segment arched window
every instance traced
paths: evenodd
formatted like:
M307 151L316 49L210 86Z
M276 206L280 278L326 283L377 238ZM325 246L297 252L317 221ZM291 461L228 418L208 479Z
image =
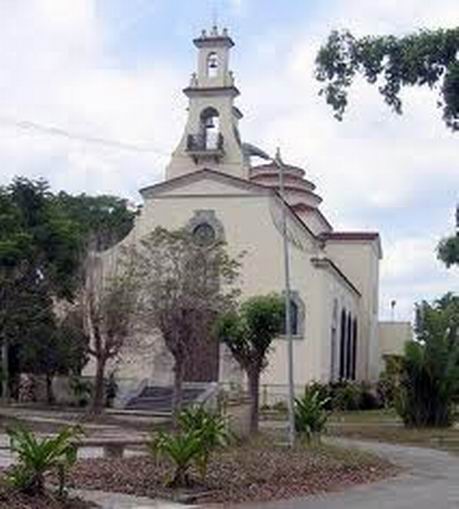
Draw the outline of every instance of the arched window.
M345 370L346 348L346 340L347 322L347 318L346 311L343 309L341 313L340 326L340 351L339 376L340 380L345 378Z
M347 317L346 330L346 359L345 374L345 378L348 379L351 377L352 365L352 318L350 312Z
M331 330L331 346L330 344L331 351L330 356L330 381L334 381L336 377L337 365L338 345L337 341L338 321L338 302L335 298L333 305L332 317Z
M218 69L219 65L218 56L215 52L211 52L207 57L207 75L209 78L213 78L217 77L218 73Z
M219 114L217 110L212 107L208 107L202 111L200 118L202 143L202 148L208 150L215 150L220 148L220 137Z
M305 307L303 301L299 295L297 291L291 291L290 308L290 316L291 332L293 336L301 337L304 333L305 311ZM283 324L284 336L286 333L286 323Z
M351 377L354 381L356 378L356 371L357 351L357 337L358 331L357 326L358 326L356 317L353 321L352 340L352 364Z

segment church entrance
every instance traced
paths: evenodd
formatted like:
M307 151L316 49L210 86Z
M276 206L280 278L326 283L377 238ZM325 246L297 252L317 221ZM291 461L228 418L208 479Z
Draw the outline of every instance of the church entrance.
M219 369L219 343L215 337L212 337L208 334L203 334L193 340L193 347L188 353L185 365L184 382L211 382L218 381Z

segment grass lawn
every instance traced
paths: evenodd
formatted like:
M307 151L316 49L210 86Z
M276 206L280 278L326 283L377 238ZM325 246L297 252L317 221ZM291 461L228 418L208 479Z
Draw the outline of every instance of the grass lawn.
M393 410L378 410L374 411L339 412L332 414L328 427L329 435L342 437L412 445L440 449L459 454L459 429L455 427L442 429L434 428L425 428L421 429L405 428Z

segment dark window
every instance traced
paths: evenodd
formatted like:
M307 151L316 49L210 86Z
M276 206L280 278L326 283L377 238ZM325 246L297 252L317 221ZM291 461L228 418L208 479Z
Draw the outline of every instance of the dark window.
M348 379L351 377L352 363L352 319L350 314L348 314L346 328L346 359L345 374L345 378Z
M356 371L357 349L357 319L354 319L353 323L352 340L352 364L351 377L354 381L356 378Z
M290 303L290 319L291 331L292 335L298 335L299 333L299 306L297 302L291 298ZM287 332L286 323L284 323L284 328L283 326L284 334L288 333Z
M339 374L339 378L344 380L345 374L345 359L346 337L346 313L343 309L341 313L340 330L340 353Z

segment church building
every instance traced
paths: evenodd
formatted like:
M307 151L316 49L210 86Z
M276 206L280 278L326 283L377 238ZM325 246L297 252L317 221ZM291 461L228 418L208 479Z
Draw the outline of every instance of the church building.
M342 380L375 381L380 373L383 354L399 353L403 342L409 337L406 324L390 324L390 334L385 324L378 322L379 269L382 256L381 240L378 232L360 231L336 231L321 211L322 198L303 168L282 162L285 188L284 197L279 194L279 164L272 160L259 158L266 152L244 140L239 132L243 114L234 103L240 93L229 65L230 51L235 44L227 31L213 27L210 33L204 30L193 42L197 50L197 68L183 92L188 99L188 117L183 134L165 170L165 180L139 190L145 204L132 231L123 243L136 242L158 226L173 229L186 227L203 242L225 241L231 256L245 251L240 280L243 298L273 292L282 293L284 288L282 209L286 208L291 270L291 297L295 384L300 387L313 380L323 382ZM124 355L116 371L120 379L135 378L152 384L165 385L172 382L172 359L161 339L156 337L147 352ZM187 382L218 381L222 383L243 383L242 375L224 346L220 344L215 365L197 376L190 370ZM262 383L272 387L285 387L287 382L287 340L282 336L276 339Z

